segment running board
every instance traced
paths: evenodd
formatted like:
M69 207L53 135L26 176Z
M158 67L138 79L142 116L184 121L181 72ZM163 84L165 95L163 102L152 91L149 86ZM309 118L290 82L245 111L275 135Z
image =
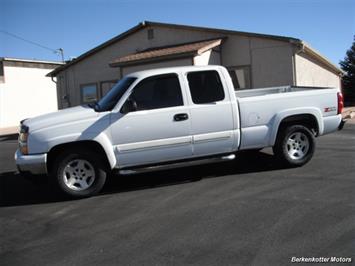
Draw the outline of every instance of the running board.
M184 167L200 165L201 164L205 164L218 163L233 160L236 158L235 154L231 154L225 156L209 158L196 160L180 162L168 164L161 165L157 165L146 167L126 169L118 170L119 174L126 175L145 173L150 172L157 171L166 170Z

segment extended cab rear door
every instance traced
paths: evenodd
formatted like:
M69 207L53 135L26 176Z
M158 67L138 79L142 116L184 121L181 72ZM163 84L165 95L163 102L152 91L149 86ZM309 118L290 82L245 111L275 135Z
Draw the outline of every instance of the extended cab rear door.
M228 91L224 80L220 75L221 73L217 70L203 70L199 71L186 72L185 77L188 85L190 110L191 118L191 131L193 139L193 156L196 157L232 152L235 143L240 141L235 139L237 137L234 131L234 124L231 98Z

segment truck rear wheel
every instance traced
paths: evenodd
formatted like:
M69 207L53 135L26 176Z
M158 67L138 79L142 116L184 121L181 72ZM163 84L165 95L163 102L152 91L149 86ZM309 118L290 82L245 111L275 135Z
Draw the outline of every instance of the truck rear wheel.
M274 154L285 164L289 166L301 166L307 163L313 156L315 149L315 138L313 134L307 127L300 125L292 125L285 128L279 135L273 148Z
M96 157L98 156L92 152L86 151L78 152L72 151L74 152L67 152L59 155L55 161L53 167L52 176L53 174L53 179L58 188L65 194L71 197L76 198L90 197L100 192L104 185L106 180L107 171L105 171L104 163Z

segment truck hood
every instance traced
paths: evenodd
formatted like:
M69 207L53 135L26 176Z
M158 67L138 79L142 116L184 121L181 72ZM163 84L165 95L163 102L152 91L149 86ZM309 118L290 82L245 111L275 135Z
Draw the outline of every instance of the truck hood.
M98 116L98 114L91 108L87 106L79 106L70 108L51 113L38 116L33 118L27 119L24 122L25 125L29 127L30 132L32 132L44 128L50 127L55 125L66 124L74 121L90 119Z

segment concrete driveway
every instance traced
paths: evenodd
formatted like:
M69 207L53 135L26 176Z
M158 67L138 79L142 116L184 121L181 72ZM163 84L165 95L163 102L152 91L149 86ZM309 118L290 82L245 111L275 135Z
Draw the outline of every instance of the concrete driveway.
M289 265L293 257L342 257L355 259L355 124L347 124L343 131L319 138L315 156L310 163L300 168L282 169L276 163L269 149L255 154L242 154L233 162L139 175L114 177L101 195L92 198L75 201L67 201L56 195L44 179L39 179L38 185L34 185L16 173L13 157L17 141L12 137L0 137L0 265L7 265L221 265Z

